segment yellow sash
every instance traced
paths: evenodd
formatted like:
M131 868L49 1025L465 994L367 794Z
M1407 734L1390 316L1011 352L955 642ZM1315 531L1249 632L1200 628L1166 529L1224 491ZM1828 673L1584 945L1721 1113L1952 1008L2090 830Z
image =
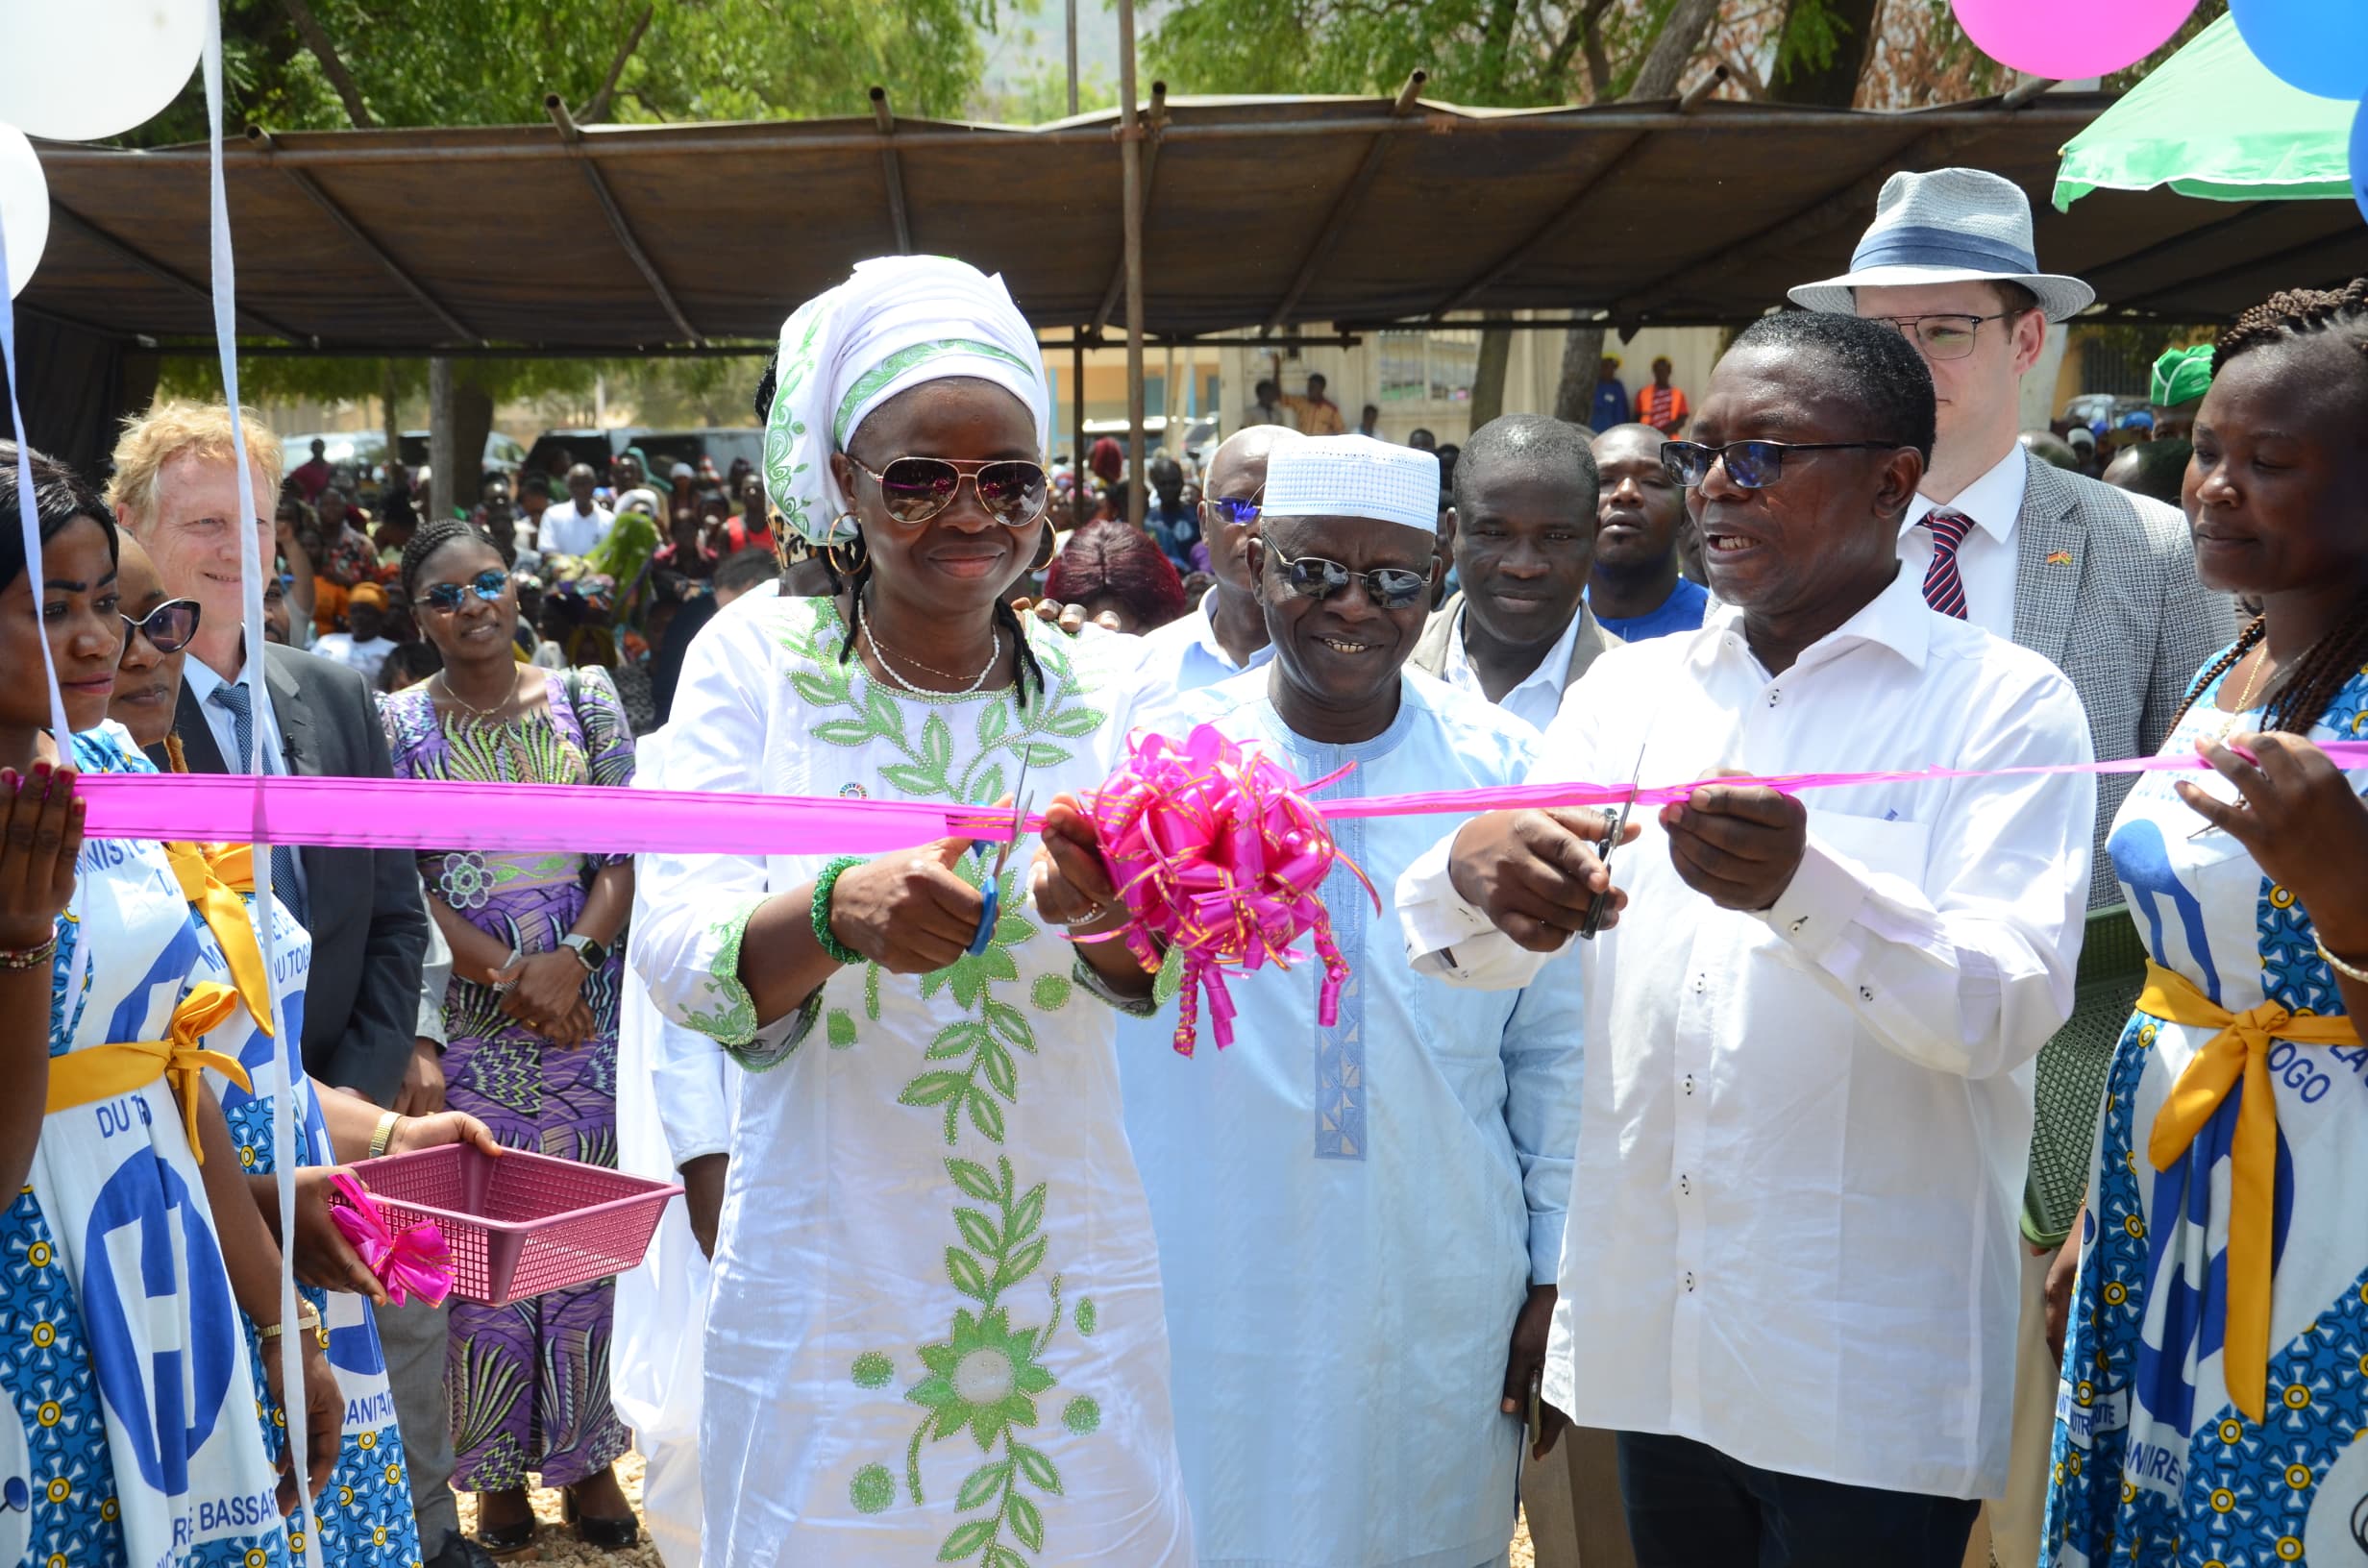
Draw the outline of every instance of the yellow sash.
M142 1090L161 1077L168 1079L183 1115L190 1150L203 1163L196 1120L204 1069L213 1067L252 1093L252 1083L241 1064L231 1056L203 1048L198 1040L231 1017L238 1002L238 993L231 987L210 981L194 987L171 1016L167 1041L104 1043L51 1059L45 1115Z
M2227 1273L2229 1297L2223 1371L2232 1401L2255 1424L2263 1421L2270 1316L2277 1113L2268 1057L2274 1040L2304 1045L2357 1045L2361 1041L2352 1017L2293 1014L2276 1002L2265 1002L2240 1015L2225 1010L2186 978L2150 963L2136 1009L2184 1026L2218 1031L2193 1057L2172 1089L2151 1130L2147 1154L2158 1171L2177 1163L2241 1076L2243 1090L2232 1149L2232 1204Z
M265 968L243 897L255 891L251 844L209 845L166 843L163 847L185 896L211 930L229 967L236 991L258 1026L268 1037L273 1034L273 1013Z

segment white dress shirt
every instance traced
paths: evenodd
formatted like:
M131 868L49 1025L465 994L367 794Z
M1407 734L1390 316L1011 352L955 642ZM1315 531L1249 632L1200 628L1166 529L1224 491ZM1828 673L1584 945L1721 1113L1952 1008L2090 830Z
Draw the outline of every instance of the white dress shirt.
M1576 605L1563 634L1530 673L1496 703L1498 707L1542 731L1553 721L1560 706L1581 616ZM1466 650L1464 637L1468 608L1460 609L1448 634L1442 676L1449 685L1488 701L1481 680Z
M1757 915L1721 910L1681 881L1653 811L1613 865L1631 900L1616 930L1573 946L1588 987L1590 1062L1544 1395L1583 1426L1686 1435L1751 1465L1846 1483L1962 1499L2000 1495L2006 1479L2018 1308L2018 1219L2033 1118L2033 1056L2069 1014L2088 877L2094 784L2086 773L1881 783L1810 792L1807 852L1787 892ZM2041 657L1926 608L1916 577L1903 571L1878 598L1774 676L1749 651L1735 606L1715 606L1701 630L1613 649L1579 680L1543 741L1533 780L1626 780L1638 763L1647 787L1734 768L1768 775L1811 771L1985 770L2089 760L2088 728L2068 681ZM1523 985L1548 958L1515 946L1453 891L1443 841L1400 879L1399 917L1416 966L1468 985Z
M572 498L564 502L555 502L544 512L539 534L539 551L580 557L587 553L606 536L613 523L612 513L596 503L588 512L580 512Z
M1966 620L1999 637L2012 640L2017 562L2016 527L2028 478L2028 457L2018 441L2004 457L1946 504L1946 509L1963 513L1975 523L1960 543L1956 559L1966 600ZM1939 504L1919 494L1908 511L1900 539L1900 556L1909 576L1920 587L1934 552L1934 539L1922 521Z
M1267 664L1274 653L1270 642L1252 652L1246 663L1236 663L1217 637L1212 620L1218 589L1211 587L1191 612L1142 636L1142 669L1147 690L1183 692L1198 690Z
M234 716L230 709L212 700L215 691L243 677L246 672L227 682L194 654L185 660L184 681L205 719L228 772L246 772L248 757L237 746ZM255 718L265 758L264 772L269 775L290 774L267 680L258 679L253 688L259 709ZM290 857L299 893L308 896L308 883L301 853Z

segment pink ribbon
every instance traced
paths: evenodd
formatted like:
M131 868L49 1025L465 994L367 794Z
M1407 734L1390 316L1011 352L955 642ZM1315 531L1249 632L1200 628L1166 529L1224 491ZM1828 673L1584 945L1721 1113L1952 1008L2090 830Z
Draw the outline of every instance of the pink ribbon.
M1180 952L1183 970L1174 1049L1193 1055L1200 990L1206 989L1213 1034L1221 1050L1230 1043L1235 1009L1224 982L1226 972L1252 972L1270 962L1284 969L1306 957L1292 945L1309 932L1325 969L1317 1016L1324 1027L1336 1023L1339 992L1348 973L1318 891L1339 855L1321 813L1304 797L1306 787L1257 746L1236 746L1213 727L1201 724L1180 745L1159 735L1136 734L1120 768L1095 796L1090 808L1116 886L1133 917L1124 941L1147 969L1160 962L1162 942Z
M249 775L84 773L76 786L88 801L86 833L90 838L307 845L434 850L708 854L790 854L883 853L950 836L999 842L1011 838L1010 817L988 808L870 799L617 790L597 787ZM1627 785L1570 782L1344 799L1309 808L1332 820L1613 803L1630 798ZM1985 771L1945 770L1748 776L1715 780L1722 785L1767 785L1788 793L1877 783L1992 776L2206 770L2209 765L2192 754ZM2368 767L2368 741L2322 743L2321 749L2345 768ZM1634 793L1640 806L1684 798L1704 780L1652 786Z
M396 1231L361 1182L342 1168L333 1170L329 1179L345 1202L329 1209L333 1223L386 1289L392 1305L402 1307L412 1296L432 1307L442 1304L452 1287L451 1254L437 1223L425 1220Z

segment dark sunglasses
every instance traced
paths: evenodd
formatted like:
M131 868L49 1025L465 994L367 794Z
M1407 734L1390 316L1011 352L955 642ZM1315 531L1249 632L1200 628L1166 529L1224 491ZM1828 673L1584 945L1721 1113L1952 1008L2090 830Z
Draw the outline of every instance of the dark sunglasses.
M1677 483L1690 489L1704 483L1713 466L1723 461L1730 481L1744 489L1759 489L1774 483L1781 478L1787 453L1847 450L1895 451L1898 443L1871 441L1816 443L1788 443L1769 441L1739 441L1716 448L1685 441L1667 441L1660 447L1664 467Z
M497 601L509 582L509 574L502 569L487 569L466 582L443 582L431 585L420 596L424 602L439 611L450 613L459 609L470 592L485 602Z
M965 477L972 481L983 509L999 524L1011 528L1028 527L1045 514L1049 495L1049 481L1044 467L1026 459L961 460L911 455L895 458L881 471L875 471L850 455L850 461L877 484L889 518L903 526L919 526L938 516L954 503Z
M121 615L128 632L138 632L158 653L167 655L182 651L193 638L201 618L201 605L192 599L175 599L159 604L140 619Z
M1255 521L1260 515L1262 502L1254 498L1221 498L1210 497L1205 499L1207 503L1235 527L1244 527Z
M1428 598L1431 577L1425 573L1404 568L1383 568L1357 574L1340 563L1318 557L1289 557L1269 546L1269 551L1281 569L1284 584L1295 595L1320 601L1345 589L1352 580L1362 580L1368 597L1381 609L1403 610Z

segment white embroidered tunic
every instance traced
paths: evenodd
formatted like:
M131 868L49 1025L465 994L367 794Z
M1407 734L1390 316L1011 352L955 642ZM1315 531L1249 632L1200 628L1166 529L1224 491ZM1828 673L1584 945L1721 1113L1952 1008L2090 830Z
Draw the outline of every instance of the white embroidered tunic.
M1121 1120L1112 1012L1073 979L1073 948L1025 903L1026 846L1006 867L999 920L987 952L922 978L851 966L831 978L804 1013L762 1030L737 973L747 918L765 898L814 876L824 862L808 856L642 857L632 956L661 1011L769 1067L741 1074L707 1332L703 1466L709 1566L969 1560L999 1568L1093 1562L1156 1568L1194 1561L1170 1411L1169 1355L1149 1217ZM1049 686L1019 709L1010 692L925 700L889 688L839 654L845 629L830 600L751 595L721 614L693 645L669 726L668 780L678 788L992 803L1018 786L1023 756L1034 802L1101 784L1128 729L1130 662L1046 628L1029 636Z

